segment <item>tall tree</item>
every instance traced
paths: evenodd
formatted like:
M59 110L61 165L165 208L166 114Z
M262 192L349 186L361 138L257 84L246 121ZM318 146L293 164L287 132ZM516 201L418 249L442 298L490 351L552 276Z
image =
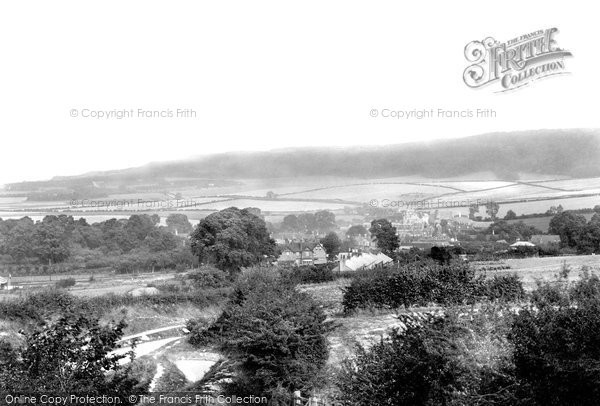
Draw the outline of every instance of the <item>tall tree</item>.
M297 215L289 214L291 215L287 215L283 218L282 225L282 230L284 231L293 232L298 231L300 230L300 226Z
M337 227L335 219L335 214L325 210L315 212L315 220L317 231L321 233L325 233L333 230Z
M576 247L578 243L578 237L581 233L587 222L585 217L582 215L576 214L570 211L564 211L555 215L550 222L549 231L552 234L558 234L561 238L561 244L570 247Z
M167 227L171 230L176 231L177 234L189 234L193 230L193 226L189 221L187 215L180 213L172 213L167 217L166 221Z
M496 217L500 207L498 203L493 201L490 201L485 204L486 209L486 213L492 220L496 220Z
M378 248L382 250L387 255L392 255L399 247L399 242L395 227L386 219L379 219L377 220L373 220L371 224L370 231L372 237L377 244Z
M351 238L363 235L367 235L368 231L363 225L353 225L347 230L346 235Z
M328 256L329 260L333 260L340 251L341 245L341 241L338 236L335 232L329 232L325 237L320 240L320 242L323 246Z
M68 242L67 238L65 236L65 231L61 224L57 222L43 222L36 224L33 236L33 253L43 262L48 262L49 264L61 262L68 258L70 254Z
M191 246L194 254L198 256L200 261L213 262L221 269L232 271L258 263L266 256L274 255L275 249L275 242L269 235L264 221L247 210L231 207L212 214L201 220L191 236Z

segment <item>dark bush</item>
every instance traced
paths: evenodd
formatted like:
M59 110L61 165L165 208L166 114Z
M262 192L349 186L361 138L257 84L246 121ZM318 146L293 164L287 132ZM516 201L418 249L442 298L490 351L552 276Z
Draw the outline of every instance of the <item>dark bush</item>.
M76 280L74 278L70 277L71 278L62 279L58 280L55 285L56 285L57 288L61 288L66 289L66 288L74 286L76 284Z
M528 404L541 405L600 405L600 317L600 278L584 274L581 280L570 287L565 281L552 283L540 284L533 294L535 308L520 310L509 336L514 346L514 357L516 377L521 383L523 401Z
M225 392L241 396L250 394L271 397L282 389L289 394L296 390L308 392L321 383L319 375L328 355L326 338L327 326L323 311L307 294L297 291L292 283L281 277L277 270L263 269L245 271L236 284L232 298L217 321L207 329L204 322L192 322L187 324L191 331L191 341L197 345L214 344L231 359L236 361L236 372L232 382L225 387Z
M218 288L231 286L232 282L229 273L223 271L213 267L205 266L200 269L192 271L186 277L190 279L196 288Z
M332 281L336 278L332 270L332 264L322 264L320 265L316 265L293 267L286 267L281 269L281 272L284 278L288 278L295 283L303 284L314 283L322 283Z
M475 272L467 264L457 262L446 265L441 265L429 262L419 262L421 263L406 264L398 269L392 268L385 268L381 270L376 270L354 279L351 285L344 289L343 306L346 313L359 308L396 308L402 306L407 308L414 305L425 306L431 303L446 305L465 303L471 303L476 296L479 286L475 278Z
M338 376L339 402L343 405L353 406L396 405L450 405L460 392L466 391L472 379L469 372L461 361L462 355L461 348L451 339L455 333L450 330L454 327L447 324L443 319L431 325L425 325L419 328L409 329L405 334L395 330L388 339L383 339L368 349L358 346L356 350L356 358L345 361Z
M481 296L485 296L488 300L494 300L509 301L513 302L523 300L525 297L525 291L522 283L519 277L515 274L511 274L509 275L495 275L491 278L482 281L482 287Z

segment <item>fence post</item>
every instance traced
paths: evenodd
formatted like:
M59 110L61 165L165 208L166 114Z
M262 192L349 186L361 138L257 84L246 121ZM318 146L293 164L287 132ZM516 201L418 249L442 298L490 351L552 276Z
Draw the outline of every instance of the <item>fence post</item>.
M293 394L293 401L292 405L295 406L301 406L302 404L301 392L299 391L294 391Z

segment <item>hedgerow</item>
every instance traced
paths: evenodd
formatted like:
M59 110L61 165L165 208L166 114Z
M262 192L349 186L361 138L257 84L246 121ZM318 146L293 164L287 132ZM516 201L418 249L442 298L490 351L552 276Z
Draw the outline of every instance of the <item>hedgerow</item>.
M344 288L343 303L344 312L348 313L360 308L384 308L393 309L403 306L407 308L413 306L471 304L480 299L515 301L524 298L524 291L520 280L515 275L501 276L495 276L490 279L475 275L475 271L467 264L455 262L446 265L442 265L430 262L421 262L410 264L406 264L398 269L391 269L375 270L354 279L350 286Z

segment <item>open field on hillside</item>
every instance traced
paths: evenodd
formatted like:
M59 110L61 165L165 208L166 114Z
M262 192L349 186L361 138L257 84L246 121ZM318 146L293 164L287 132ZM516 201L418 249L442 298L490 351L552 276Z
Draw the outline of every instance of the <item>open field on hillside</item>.
M79 204L72 205L67 201L27 201L8 192L0 192L0 218L12 218L28 215L41 218L46 214L69 214L91 218L95 221L141 212L151 214L156 213L165 218L172 212L183 212L193 219L200 219L213 211L232 206L243 207L257 207L269 214L324 210L341 211L346 205L351 207L357 204L368 204L372 199L398 201L464 202L465 207L469 202L494 200L502 202L499 213L500 218L510 209L518 214L543 213L551 206L561 205L566 209L590 208L600 203L600 178L561 180L543 180L538 177L531 180L503 181L492 177L488 180L474 177L466 177L462 179L431 179L416 177L405 177L366 179L330 177L283 178L238 180L234 185L208 187L204 186L176 188L151 192L127 192L89 200L106 201L129 201L128 205L113 205L107 208L83 207ZM173 196L180 192L184 204L191 204L186 207L177 207ZM268 191L277 195L274 199L266 199ZM456 207L452 210L464 212L469 209ZM151 203L137 205L138 199ZM584 194L597 194L593 196L575 197ZM518 201L529 198L533 201Z
M590 272L600 275L600 255L583 255L581 256L543 257L535 258L513 259L508 259L500 262L511 267L509 269L494 271L487 271L486 275L514 273L518 275L523 282L525 289L532 290L535 286L537 280L550 282L554 280L565 264L571 269L568 279L573 281L579 278L582 267L587 267Z
M545 217L526 218L524 219L508 220L508 223L513 223L521 221L528 225L534 226L535 227L543 232L547 232L551 221L554 216L543 216ZM588 222L592 217L593 217L594 213L582 213L581 215L585 217Z

